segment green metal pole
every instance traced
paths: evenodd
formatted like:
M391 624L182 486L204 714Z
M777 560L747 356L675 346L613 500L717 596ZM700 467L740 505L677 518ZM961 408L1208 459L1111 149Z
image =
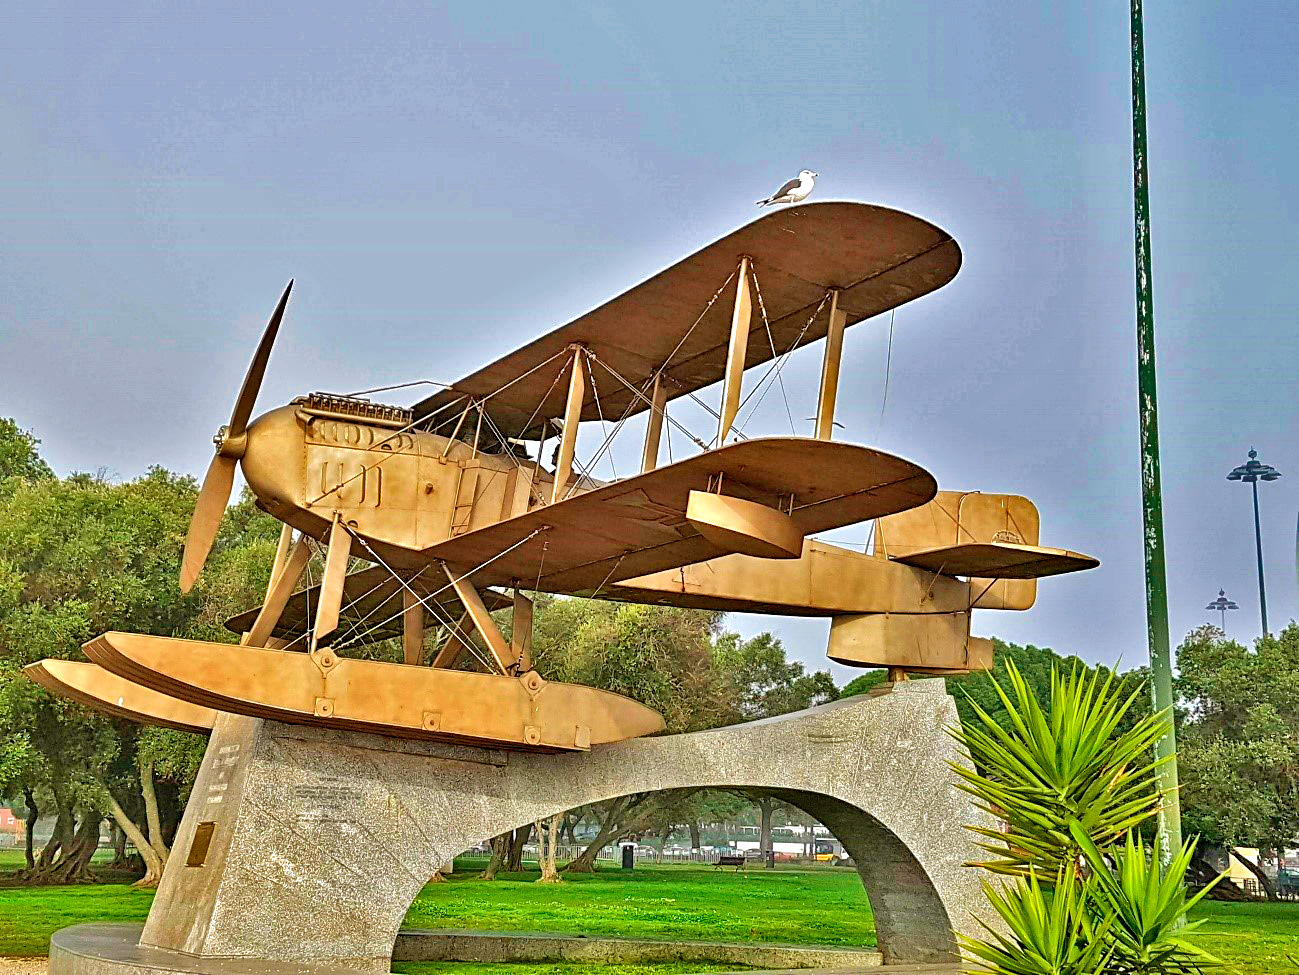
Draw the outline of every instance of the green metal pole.
M1132 100L1138 372L1146 598L1153 703L1156 712L1167 712L1167 725L1155 748L1157 758L1166 759L1158 771L1161 796L1159 827L1164 863L1182 846L1170 653L1159 458L1149 196L1147 153L1142 0L1131 0Z

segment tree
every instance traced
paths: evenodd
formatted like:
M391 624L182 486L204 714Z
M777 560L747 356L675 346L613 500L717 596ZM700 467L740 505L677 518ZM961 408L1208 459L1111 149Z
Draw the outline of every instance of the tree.
M1260 638L1252 651L1229 639L1216 627L1206 626L1193 631L1179 647L1177 691L1184 708L1179 736L1179 766L1184 823L1212 843L1232 848L1243 845L1276 852L1299 843L1299 625L1292 623L1277 635ZM1269 899L1277 896L1272 881L1259 865L1239 856L1235 857L1254 873Z
M631 604L598 603L582 607L572 607L577 600L555 600L548 614L561 618L571 615L571 629L552 635L555 619L547 620L547 640L559 640L558 646L545 647L538 655L538 668L544 676L600 688L631 697L663 714L668 733L714 727L726 714L725 690L713 661L713 640L720 626L721 613Z
M839 690L839 698L845 698L867 694L876 686L888 681L888 671L883 669L866 670L853 679Z
M793 712L835 700L838 692L829 673L825 671L807 673L802 662L788 660L782 642L767 631L745 641L737 633L727 632L719 635L714 645L714 662L724 681L735 720L753 720Z
M1063 657L1050 648L1041 648L1031 645L1018 645L994 638L994 665L992 671L976 671L966 675L944 678L947 690L954 698L963 722L974 718L975 704L994 717L1004 715L1005 711L995 689L994 681L1006 682L1009 668L1013 665L1026 683L1043 699L1049 693L1051 668L1061 664L1067 668L1086 665L1076 657ZM839 690L841 698L868 693L872 688L888 680L888 670L878 669L864 672Z
M47 797L57 818L53 838L31 868L33 879L71 881L88 879L88 862L97 845L101 819L111 808L109 793L119 775L139 780L124 759L136 730L71 703L53 698L21 677L20 668L43 657L80 657L80 643L108 628L174 632L183 625L190 611L175 582L179 549L194 497L193 481L154 469L138 480L117 486L80 474L60 481L51 477L8 478L0 489L0 601L0 740L12 745L25 739L31 748L23 790Z
M946 678L947 689L954 697L962 722L974 719L976 706L997 720L1008 713L996 690L998 682L1005 685L1012 667L1038 700L1048 700L1051 690L1052 673L1058 671L1068 673L1076 671L1089 675L1095 670L1103 674L1109 673L1108 668L1089 665L1073 655L1063 656L1048 648L1010 643L994 638L994 665L991 671L976 671L967 675ZM1142 705L1134 704L1138 711Z
M804 709L835 700L839 693L829 673L823 670L807 674L801 662L787 660L782 642L767 631L744 641L738 634L727 632L718 637L715 648L716 665L723 674L735 720L753 720L772 717ZM742 793L751 800L758 813L760 850L767 854L772 851L773 815L786 804L767 795L747 792Z
M88 867L106 814L134 841L146 863L150 883L159 875L204 743L199 736L142 729L48 694L22 677L21 667L45 657L79 658L81 643L107 629L233 640L219 622L232 612L261 601L279 526L245 499L231 509L200 585L187 596L177 586L180 553L196 494L194 480L154 468L138 479L116 484L83 474L56 479L34 453L36 440L0 420L0 461L8 475L0 479L0 792L24 797L30 824L45 809L56 816L53 837L37 857L29 844L27 877L35 882L90 880Z
M677 810L678 815L674 822L684 822L689 830L691 850L700 850L703 845L703 827L705 823L714 823L732 820L743 807L745 803L744 799L732 793L719 790L706 789L694 793L679 803Z
M37 449L41 442L29 432L22 430L12 418L0 417L0 481L13 478L29 482L53 478L53 472L40 456Z

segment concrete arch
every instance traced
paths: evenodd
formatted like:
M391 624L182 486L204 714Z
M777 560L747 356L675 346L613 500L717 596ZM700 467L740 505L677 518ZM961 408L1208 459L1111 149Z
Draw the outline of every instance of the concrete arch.
M206 956L312 961L386 972L401 919L436 865L488 836L582 804L634 793L690 787L736 787L769 793L808 811L838 835L858 864L876 919L879 947L888 963L951 960L954 930L967 932L983 899L975 872L961 865L978 852L963 825L984 819L954 787L948 762L962 759L946 730L958 717L941 681L912 681L878 697L856 698L773 719L697 733L633 740L574 754L538 755L398 740L223 715L218 723L140 944ZM202 828L211 836L202 866L185 867L185 854Z

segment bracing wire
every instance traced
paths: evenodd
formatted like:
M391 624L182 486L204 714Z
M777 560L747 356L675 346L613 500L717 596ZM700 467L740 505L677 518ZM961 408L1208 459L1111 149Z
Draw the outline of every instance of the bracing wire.
M364 615L352 621L350 627L337 639L344 640L366 624L368 620L399 593L402 589L398 588L381 600ZM382 578L380 581L340 610L340 613L359 604L364 599L378 590L387 580ZM429 567L424 565L408 580L414 583Z
M622 421L630 411L630 405L618 422L613 434L609 434L606 421L600 400L598 387L593 370L586 368L602 431L605 435L605 445L610 445L617 434ZM609 460L613 479L618 480L616 468L612 451L609 451ZM592 460L590 465L593 472L604 449L603 445L601 449ZM588 360L592 355L588 350L587 354Z
M757 400L741 420L746 423L751 420L773 384L767 381L774 375L777 379L793 352L797 349L819 313L829 299L829 291L823 297L787 349L771 365L747 396L742 399L739 408L741 413L751 398L761 390ZM742 421L737 420L737 428Z
M377 554L367 540L348 529L349 533L369 552L372 558L398 580L399 584L424 606L436 618L442 620L440 609L433 600L443 592L523 545L545 530L539 527L512 545L425 596L419 594L390 566ZM352 644L397 619L406 611L403 609L335 647L336 650ZM476 649L470 647L471 651L476 653Z
M358 397L374 393L398 390L423 385L431 385L446 389L452 389L451 384L425 379L361 390L344 394L349 397Z
M889 389L891 370L891 362L893 343L895 309L891 310L890 317L886 361L886 365L881 406L877 427L877 437L882 430Z
M760 313L766 333L773 358L777 357L777 353L757 275L756 264L751 264L752 275L755 292L757 296ZM797 433L792 414L785 385L779 371L775 374L779 383L792 435Z

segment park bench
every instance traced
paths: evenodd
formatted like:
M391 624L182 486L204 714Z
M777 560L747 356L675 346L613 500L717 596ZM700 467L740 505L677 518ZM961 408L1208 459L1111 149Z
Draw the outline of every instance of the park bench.
M720 855L713 868L728 867L735 867L737 873L745 866L746 857L742 855Z

